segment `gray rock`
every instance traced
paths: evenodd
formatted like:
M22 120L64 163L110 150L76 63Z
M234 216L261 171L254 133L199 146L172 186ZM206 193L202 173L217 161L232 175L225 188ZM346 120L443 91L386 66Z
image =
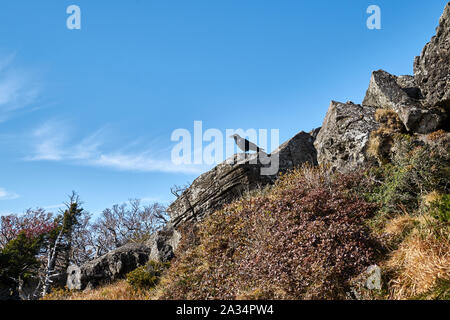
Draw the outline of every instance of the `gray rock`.
M332 101L325 118L321 129L314 144L317 151L317 158L320 165L329 165L331 169L344 171L353 169L367 161L365 152L368 143L370 132L378 128L379 124L374 120L374 115L375 109L371 107L366 107L351 103L343 103Z
M147 241L147 245L150 247L151 251L149 258L149 260L164 262L170 261L174 256L174 252L176 249L181 238L181 236L179 232L173 228L171 224L168 224L161 230L152 235L150 239Z
M192 220L199 221L205 216L221 208L224 204L228 204L248 191L271 184L275 181L278 174L306 162L313 164L317 164L316 153L313 143L314 139L308 133L300 132L294 137L283 144L270 155L257 160L257 154L236 154L209 171L203 174L195 180L189 188L175 201L169 206L168 211L171 217L171 223L175 228L181 223ZM268 169L269 165L264 162L269 159L273 160L272 164L278 161L278 165L275 171L268 174L264 174L264 169ZM259 153L259 157L263 156Z
M76 265L70 265L67 270L67 281L66 285L69 290L80 290L85 288L82 286L81 277L81 267L80 267Z
M69 290L77 290L92 289L100 285L109 283L118 279L122 278L129 272L146 263L149 258L150 250L147 246L138 244L127 244L100 257L82 265L81 267L75 266L70 266L67 271L67 286Z
M366 285L367 289L372 290L381 290L382 288L381 270L379 266L375 265L370 265L366 271L367 278L366 281Z
M414 73L416 81L424 96L428 105L432 107L440 107L448 110L450 107L450 22L450 1L446 6L439 22L439 25L436 30L436 34L424 48L420 56L416 57L414 63Z
M350 281L350 289L348 293L347 292L348 299L355 300L371 300L376 299L379 295L383 285L382 280L382 275L381 268L375 264L370 266L362 273Z
M309 133L311 137L315 140L316 140L317 136L319 133L321 129L321 127L313 129L310 133L309 131Z
M426 133L434 131L441 125L444 120L443 114L438 109L432 108L425 108L422 102L422 95L420 90L415 83L414 77L410 76L402 76L398 77L381 70L373 72L367 92L362 104L365 106L370 106L376 108L390 109L396 112L408 131L420 133Z
M225 204L240 196L246 191L272 182L272 176L261 176L260 172L261 168L261 163L251 164L249 163L255 159L255 154L242 154L233 155L233 156L197 178L188 189L183 192L182 195L169 206L168 211L171 218L171 223L175 227L182 223L193 219L199 221L206 215L218 209Z
M308 133L302 131L292 138L284 143L272 152L272 156L278 156L279 160L279 169L278 173L285 172L294 168L304 163L309 163L313 165L317 165L317 153L314 146L314 142L315 138ZM318 134L317 129L311 132L316 135Z

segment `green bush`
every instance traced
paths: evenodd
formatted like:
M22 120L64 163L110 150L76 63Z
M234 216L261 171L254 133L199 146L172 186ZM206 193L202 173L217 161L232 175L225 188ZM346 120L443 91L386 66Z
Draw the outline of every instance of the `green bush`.
M444 223L449 223L450 221L450 194L443 194L440 198L430 204L430 212L433 217L438 220Z
M169 263L163 263L151 260L144 266L139 267L133 271L127 274L127 280L130 285L136 290L140 290L151 289L157 285L164 270L169 267Z
M376 181L380 182L369 193L369 199L381 205L382 211L389 214L393 213L404 212L412 213L418 211L424 194L434 191L448 193L449 159L449 154L439 146L426 144L410 138L403 137L396 140L394 147L396 151L391 163L382 166L378 168L373 169L371 173Z

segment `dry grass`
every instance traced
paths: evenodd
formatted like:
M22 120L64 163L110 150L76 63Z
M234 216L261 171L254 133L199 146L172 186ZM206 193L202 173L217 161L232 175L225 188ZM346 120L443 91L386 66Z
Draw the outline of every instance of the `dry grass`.
M424 195L422 200L424 205L429 207L432 203L441 199L442 198L442 194L436 191L434 191Z
M447 134L447 132L441 129L442 130L435 131L429 134L428 134L427 138L431 141L436 141L445 138L445 137Z
M394 236L401 236L408 232L414 227L416 221L417 220L412 217L409 215L405 214L396 217L386 223L386 226L384 230L385 233Z
M79 291L57 290L51 293L51 294L44 298L44 300L151 300L153 295L153 291L136 291L128 284L126 280L122 280L112 284L106 285L102 287L91 290Z
M397 113L392 110L388 109L377 109L375 112L375 120L391 132L400 132L404 131L404 126L401 121Z
M398 134L385 126L381 126L380 128L371 132L366 153L370 156L378 160L380 164L384 164L389 162L391 151L394 142L394 138Z
M375 120L380 123L380 127L376 130L371 133L368 145L367 151L366 151L368 155L373 157L378 160L382 164L388 162L394 138L396 134L404 132L404 126L398 116L394 111L387 109L377 109L375 112Z
M391 298L400 300L409 299L433 290L439 280L450 281L450 242L448 236L448 232L442 232L442 237L437 237L431 232L414 232L406 240L402 242L398 249L392 252L390 257L385 265L394 272L395 276L390 282L390 292ZM421 224L425 223L424 218L420 218ZM399 226L405 224L399 223Z

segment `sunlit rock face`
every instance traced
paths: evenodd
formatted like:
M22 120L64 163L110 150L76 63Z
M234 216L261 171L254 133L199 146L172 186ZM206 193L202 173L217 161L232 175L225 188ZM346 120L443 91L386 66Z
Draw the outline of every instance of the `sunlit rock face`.
M436 34L431 40L423 49L421 55L415 58L414 67L414 76L417 84L425 98L427 106L432 107L438 107L443 108L448 111L450 107L450 1L446 6L439 22L439 25L436 30Z

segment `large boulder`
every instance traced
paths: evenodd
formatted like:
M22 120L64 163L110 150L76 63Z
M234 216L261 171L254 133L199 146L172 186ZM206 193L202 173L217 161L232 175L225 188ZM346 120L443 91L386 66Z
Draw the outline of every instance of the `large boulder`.
M379 125L374 118L375 109L371 107L367 107L355 104L351 102L343 103L332 101L326 115L321 129L318 134L314 144L317 151L317 157L319 164L327 165L334 170L351 170L368 161L365 153L368 143L370 134L373 130L377 129Z
M316 151L313 144L314 140L311 135L302 131L294 137L283 144L269 155L257 154L236 154L196 179L188 189L175 201L169 206L168 211L171 217L171 223L174 228L184 222L192 220L199 221L205 216L221 208L224 204L228 204L248 191L273 183L278 174L305 163L317 164ZM267 161L272 161L268 165Z
M317 153L314 146L314 141L320 129L320 128L314 130L310 133L301 132L281 145L275 150L271 154L272 157L276 156L279 160L279 169L277 174L285 172L304 163L308 163L312 165L317 165Z
M74 265L69 267L67 271L67 286L69 290L78 290L91 289L99 286L100 285L109 283L118 279L123 278L126 274L140 266L144 265L149 260L150 248L144 245L131 243L110 252L98 258L88 262L79 267Z
M432 107L440 107L448 110L450 107L450 22L450 1L446 6L439 22L439 25L436 30L436 34L431 40L423 49L421 55L415 58L414 67L414 71L415 79L423 94L428 105Z
M236 154L209 171L203 174L193 181L190 187L183 192L180 197L169 206L168 211L171 218L171 223L175 227L182 223L193 219L199 221L206 215L216 210L240 196L245 192L253 189L261 185L270 184L273 180L272 176L261 175L260 172L262 166L260 162L251 163L258 159L256 154Z
M365 106L369 106L377 108L394 110L397 114L407 130L411 132L426 133L434 131L441 126L444 120L444 114L437 108L428 108L423 105L422 93L415 83L414 77L410 76L394 76L383 70L379 70L372 73L370 83L364 99L362 103Z

